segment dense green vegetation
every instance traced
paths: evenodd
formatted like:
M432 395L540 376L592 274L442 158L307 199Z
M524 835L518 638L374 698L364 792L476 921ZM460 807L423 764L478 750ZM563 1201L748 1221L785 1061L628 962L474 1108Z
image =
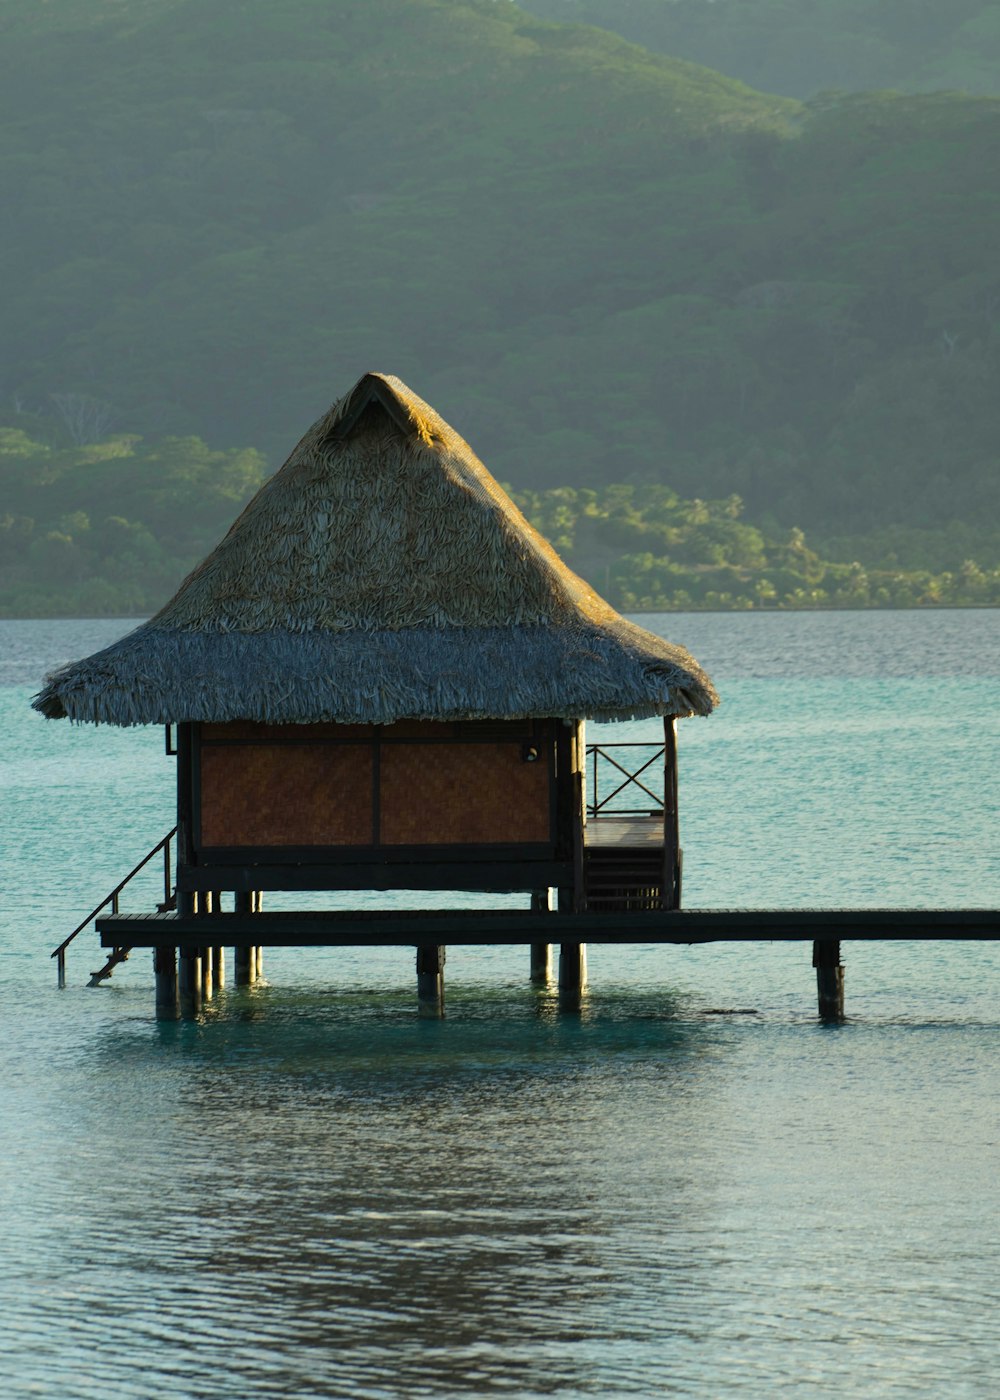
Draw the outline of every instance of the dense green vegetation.
M634 502L743 500L774 551L799 527L824 557L958 578L966 559L997 563L996 538L983 524L1000 518L1000 422L994 406L1000 363L1000 194L990 176L1000 144L1000 101L957 94L823 96L801 105L592 28L553 26L502 0L8 0L0 20L0 251L5 269L5 329L0 351L0 419L54 455L122 442L103 497L86 494L101 473L74 468L66 506L17 505L6 477L0 515L36 521L30 546L22 536L4 596L33 611L72 582L80 609L105 610L110 574L144 612L209 545L243 488L233 490L190 540L140 493L191 447L205 483L245 455L193 445L255 443L254 473L280 461L304 427L367 368L396 372L469 437L495 474L519 489L574 491L588 531L613 485L633 488ZM754 595L750 578L708 576L723 561L675 559L705 587L635 563L614 563L607 578L623 599ZM907 0L916 64L998 8L959 0L948 8ZM697 0L699 21L781 14L819 24L819 0ZM823 0L826 19L868 33L875 16L894 43L903 31L896 4ZM117 518L150 535L123 551L104 542L101 522ZM670 558L667 539L642 539L639 529L620 559ZM678 0L670 17L695 21L695 0ZM839 602L840 582L824 574L827 599Z
M166 438L148 446L136 437L120 436L87 446L58 446L33 438L21 429L0 429L0 616L72 616L139 615L151 612L170 597L186 573L214 546L267 474L263 457L253 450L212 451L198 438Z
M166 438L152 445L124 435L90 446L57 446L10 428L0 430L0 573L0 616L140 615L152 612L172 595L182 578L215 544L265 475L264 458L253 450L212 451L198 438ZM910 606L924 604L1000 604L1000 569L985 569L967 559L958 569L906 570L891 561L880 568L824 561L797 529L774 534L744 522L738 496L719 501L683 500L670 488L614 485L601 490L568 487L516 492L518 504L567 560L617 606L624 609ZM1000 531L978 539L997 559Z
M804 98L824 90L898 89L908 91L959 89L976 93L1000 93L1000 3L996 0L524 0L524 8L547 19L598 25L654 50L684 58L734 76L757 88Z

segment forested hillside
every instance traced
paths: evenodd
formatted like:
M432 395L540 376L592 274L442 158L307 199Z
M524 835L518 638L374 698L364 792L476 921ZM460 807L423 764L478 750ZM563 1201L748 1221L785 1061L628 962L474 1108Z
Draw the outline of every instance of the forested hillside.
M824 90L896 89L912 92L955 89L982 94L1000 94L1000 0L524 0L525 9L550 20L600 25L648 48L717 69L761 89L806 98Z
M130 435L84 446L55 448L16 429L0 430L0 616L137 616L151 613L172 595L187 572L212 549L267 474L264 459L251 449L212 451L199 438L164 438L152 444ZM625 609L854 607L956 604L1000 606L1000 568L981 567L974 559L1000 558L1000 529L965 529L949 545L962 567L907 570L899 567L891 539L882 542L887 555L876 568L824 560L800 531L764 531L745 520L738 496L712 501L682 499L667 486L614 484L599 490L572 487L516 491L517 503L571 565L593 582L610 601Z
M927 563L921 551L951 521L956 545L1000 507L998 378L1000 101L956 95L860 95L796 103L591 29L549 25L500 0L65 0L9 0L0 18L0 249L6 274L0 422L57 452L122 435L202 439L223 454L250 443L276 465L310 421L367 368L398 373L469 438L494 473L517 489L665 488L686 500L745 500L747 515L780 540L798 526L823 549L833 536L865 563L863 536L881 530L877 549L903 566ZM934 567L960 568L952 553Z

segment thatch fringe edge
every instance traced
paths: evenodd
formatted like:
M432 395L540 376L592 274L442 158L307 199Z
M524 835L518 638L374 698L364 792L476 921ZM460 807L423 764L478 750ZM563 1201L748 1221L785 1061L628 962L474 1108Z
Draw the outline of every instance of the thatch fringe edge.
M561 716L607 720L710 713L718 697L695 661L681 648L660 642L657 653L637 643L658 640L627 624L615 630L530 627L445 629L419 628L377 632L303 633L275 629L260 633L190 632L142 627L98 654L53 673L32 705L48 717L127 726L174 723L249 720L271 723L390 723L404 719L459 720Z

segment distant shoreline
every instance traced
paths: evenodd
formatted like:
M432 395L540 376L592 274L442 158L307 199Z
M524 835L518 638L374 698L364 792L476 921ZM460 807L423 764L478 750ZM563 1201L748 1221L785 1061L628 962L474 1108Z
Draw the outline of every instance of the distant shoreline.
M916 612L933 613L975 611L1000 611L1000 604L953 603L930 604L924 603L907 606L872 605L857 607L830 605L806 605L798 607L734 607L730 608L708 607L688 607L672 609L644 608L625 608L620 610L626 616L682 616L698 614L755 616L812 613L864 614L869 613ZM137 625L147 621L150 615L126 616L119 614L70 613L17 615L0 613L0 622L104 622L117 621Z

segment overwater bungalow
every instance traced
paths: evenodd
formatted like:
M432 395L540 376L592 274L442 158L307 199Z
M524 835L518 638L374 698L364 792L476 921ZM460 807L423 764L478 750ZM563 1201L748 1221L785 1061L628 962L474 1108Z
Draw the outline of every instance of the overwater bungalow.
M112 965L136 945L155 948L160 1014L209 990L219 980L223 945L235 947L238 979L252 978L266 943L409 943L416 947L423 1002L440 1004L444 930L459 928L454 911L288 913L264 912L267 891L524 891L524 930L495 940L532 943L534 976L545 976L551 943L563 948L563 985L583 982L584 916L675 910L680 901L675 720L709 713L718 699L709 679L690 654L624 619L558 558L456 432L398 379L370 372L313 425L212 551L154 617L115 644L52 675L33 703L43 715L80 722L164 726L177 762L176 857L159 910L122 915L116 893L110 915L98 922ZM585 747L584 723L662 717L663 741L630 764L628 753ZM606 800L594 789L600 759L639 803ZM479 939L489 941L489 915L476 912ZM540 938L540 915L551 913L553 934Z

